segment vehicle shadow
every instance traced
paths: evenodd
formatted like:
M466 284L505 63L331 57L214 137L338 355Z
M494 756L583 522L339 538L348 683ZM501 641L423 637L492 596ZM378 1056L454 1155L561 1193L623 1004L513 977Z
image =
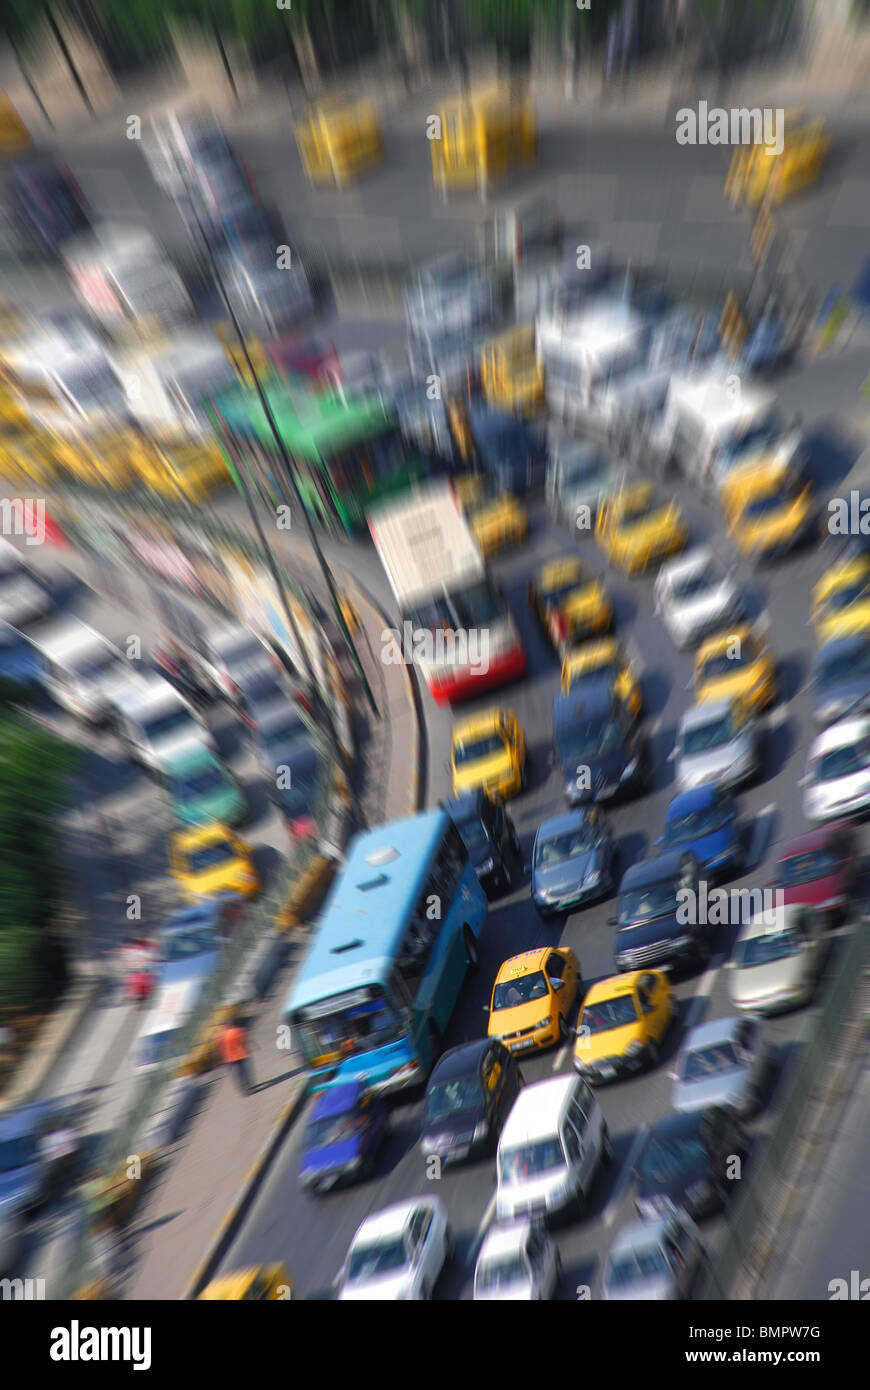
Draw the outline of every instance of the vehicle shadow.
M671 674L664 668L643 669L640 682L643 696L643 709L647 717L653 718L662 713L673 690L674 684Z
M808 678L809 659L804 653L793 653L778 660L776 671L779 690L779 702L784 703L794 698L802 688Z

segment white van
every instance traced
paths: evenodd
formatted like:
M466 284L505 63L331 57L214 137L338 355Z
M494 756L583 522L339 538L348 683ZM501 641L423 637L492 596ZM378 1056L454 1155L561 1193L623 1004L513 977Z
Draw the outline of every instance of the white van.
M116 697L128 684L136 682L137 677L118 649L104 637L77 619L65 617L42 628L34 642L45 663L42 679L43 686L59 705L78 717L92 723L100 723L111 714Z
M649 327L641 314L622 300L595 300L577 311L545 310L536 319L536 337L539 356L544 366L548 407L557 418L606 427L606 419L598 419L602 400L610 398L618 380L643 369L648 361Z
M612 1159L612 1145L597 1098L582 1077L561 1075L524 1087L519 1093L501 1133L498 1147L496 1212L498 1222L547 1217L582 1201L591 1187L600 1162Z
M116 725L119 735L126 745L131 758L153 772L160 772L184 747L204 744L215 751L214 738L198 711L168 682L159 676L149 676L127 690L117 698L115 705Z
M763 454L772 460L789 463L799 471L802 463L802 439L799 429L785 430L778 415L775 393L750 383L730 371L720 363L706 371L692 375L677 375L672 378L656 442L675 462L687 478L717 490L729 471Z

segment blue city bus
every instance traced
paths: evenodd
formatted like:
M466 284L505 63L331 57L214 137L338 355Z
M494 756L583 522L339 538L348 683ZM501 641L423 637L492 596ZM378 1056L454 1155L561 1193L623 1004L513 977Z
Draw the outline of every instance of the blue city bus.
M487 911L487 901L463 842L448 815L441 809L387 824L355 836L348 849L347 860L325 903L316 935L284 1006L283 1022L290 1027L293 1044L302 1048L315 1092L352 1080L382 1093L402 1091L423 1081L434 1063L467 970L477 965L479 936Z

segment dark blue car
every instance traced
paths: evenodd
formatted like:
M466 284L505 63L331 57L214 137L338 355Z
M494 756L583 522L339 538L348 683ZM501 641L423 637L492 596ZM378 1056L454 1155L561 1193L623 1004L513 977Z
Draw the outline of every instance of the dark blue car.
M300 1186L321 1194L342 1182L370 1176L374 1169L378 1150L385 1134L387 1118L386 1100L367 1091L362 1082L350 1082L337 1085L320 1095L309 1120L305 1134L300 1172Z
M738 826L736 801L732 795L713 786L704 786L675 795L666 811L664 833L654 843L665 852L676 849L690 852L697 861L702 873L715 879L723 878L740 872L745 862L745 844Z

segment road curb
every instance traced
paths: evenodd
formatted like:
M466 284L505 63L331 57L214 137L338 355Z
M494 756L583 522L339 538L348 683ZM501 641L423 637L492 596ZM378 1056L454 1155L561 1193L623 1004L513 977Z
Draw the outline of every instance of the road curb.
M244 1180L240 1194L218 1228L203 1258L185 1287L180 1299L193 1300L208 1283L218 1264L225 1254L241 1223L261 1186L270 1163L308 1096L308 1078L303 1076L297 1082L292 1097L284 1106Z
M11 1087L0 1098L0 1114L7 1109L39 1098L42 1090L46 1088L53 1070L62 1054L73 1044L92 1007L107 985L106 976L96 975L79 977L83 993L62 1019L49 1020L44 1027L52 1035L36 1045L36 1054L32 1049L25 1063L25 1069L32 1070L33 1076L25 1074L18 1080L13 1076Z

